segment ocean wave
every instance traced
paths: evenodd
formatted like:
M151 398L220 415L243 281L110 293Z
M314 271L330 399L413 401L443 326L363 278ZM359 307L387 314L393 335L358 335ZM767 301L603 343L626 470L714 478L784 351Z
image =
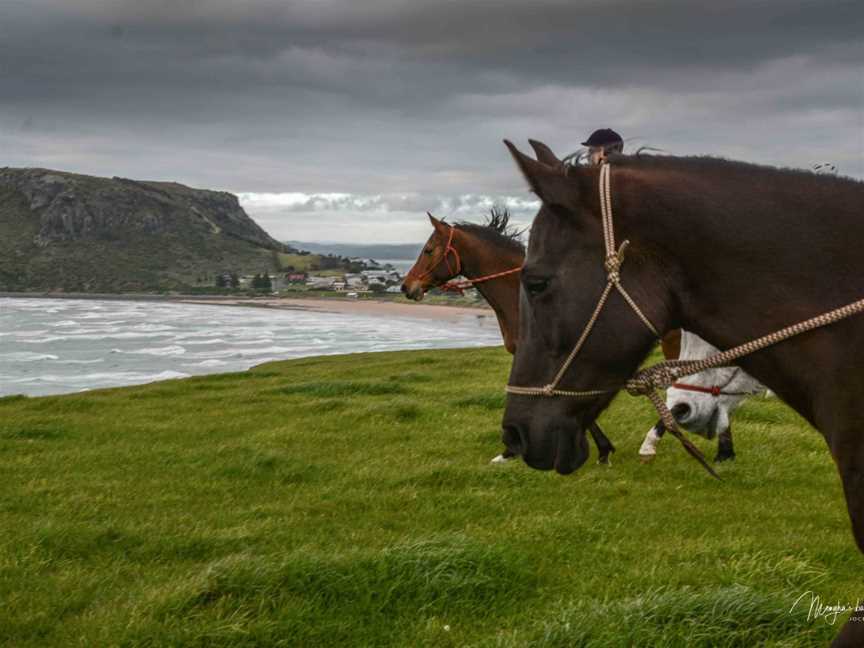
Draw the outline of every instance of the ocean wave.
M14 379L6 382L13 384L65 384L78 386L87 385L93 387L103 387L115 385L139 384L161 380L188 378L191 374L174 370L165 370L157 373L133 372L98 372L94 373L65 375L61 374L47 374L40 376Z
M186 364L183 366L192 367L220 367L229 366L231 363L222 360L214 359L210 359L200 362L196 363Z
M156 332L170 331L175 330L174 326L166 324L157 324L145 323L143 324L136 324L131 326L130 328L135 331Z
M15 331L10 334L12 338L28 338L44 336L50 332L46 329L40 329L42 330L19 331Z
M275 341L273 337L266 337L262 338L247 340L232 340L232 344L239 346L254 346L264 344L271 344Z
M34 362L48 360L59 360L58 356L51 354L43 354L27 352L12 352L8 353L0 354L0 359L12 362Z
M262 355L284 354L291 353L294 349L287 347L272 346L258 349L253 349L231 348L219 351L190 353L189 357L205 359L235 358L252 357Z
M114 348L110 352L131 355L141 355L164 356L176 356L185 354L187 350L183 347L178 345L170 345L172 346L135 349L127 350Z

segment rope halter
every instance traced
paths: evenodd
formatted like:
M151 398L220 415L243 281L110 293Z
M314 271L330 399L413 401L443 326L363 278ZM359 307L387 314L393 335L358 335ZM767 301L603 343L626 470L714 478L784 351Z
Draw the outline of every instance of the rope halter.
M587 340L608 300L613 289L617 290L637 316L655 337L659 337L657 330L631 297L621 283L621 268L629 241L625 240L616 250L615 242L610 190L610 165L605 163L600 166L599 188L605 252L604 267L607 277L607 283L587 323L572 350L551 382L541 387L530 387L509 385L505 388L508 393L526 396L589 398L608 393L610 390L587 390L579 391L559 389L560 383Z
M460 255L458 251L453 245L456 228L450 224L447 242L443 253L441 257L423 273L418 275L414 273L414 267L407 273L406 278L412 278L418 280L422 280L431 275L442 263L446 263L448 271L451 277L461 275L462 267L462 263ZM451 266L450 259L451 253L455 260L455 269Z
M454 278L462 274L463 266L460 253L453 244L456 230L456 226L450 225L447 243L441 257L423 273L418 275L414 273L413 268L407 273L406 278L411 278L421 281L432 274L442 263L446 263L449 276L442 284L432 284L442 291L457 292L461 293L467 288L479 283L520 272L523 269L521 265L507 270L475 278L466 278L462 281L450 281ZM451 264L449 258L451 253L455 260L455 269Z
M678 382L674 382L669 386L678 390L711 395L712 397L717 398L721 396L745 396L756 395L762 392L762 390L739 391L730 391L728 388L742 370L740 367L734 367L729 377L724 383L707 386Z

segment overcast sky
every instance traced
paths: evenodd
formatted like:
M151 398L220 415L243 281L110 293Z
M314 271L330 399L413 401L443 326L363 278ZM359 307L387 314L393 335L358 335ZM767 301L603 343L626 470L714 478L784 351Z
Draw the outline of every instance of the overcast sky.
M428 236L427 208L437 215L480 220L491 203L507 203L525 223L533 214L532 199L500 140L506 137L524 145L528 137L544 140L558 153L572 152L594 128L611 126L623 134L630 148L648 144L675 154L713 154L763 163L810 168L814 163L833 162L846 175L864 178L864 4L859 0L666 1L626 0L502 0L481 2L436 0L0 0L0 166L41 166L96 175L168 180L239 193L247 211L277 238L301 240L415 242Z

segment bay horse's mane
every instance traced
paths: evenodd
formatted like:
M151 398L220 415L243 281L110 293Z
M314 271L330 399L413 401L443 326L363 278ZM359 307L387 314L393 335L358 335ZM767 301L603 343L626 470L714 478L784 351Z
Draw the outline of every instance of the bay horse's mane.
M492 207L485 223L480 224L462 221L454 223L454 227L470 233L490 243L503 246L517 252L524 254L525 248L522 238L524 231L510 225L510 215L507 208Z

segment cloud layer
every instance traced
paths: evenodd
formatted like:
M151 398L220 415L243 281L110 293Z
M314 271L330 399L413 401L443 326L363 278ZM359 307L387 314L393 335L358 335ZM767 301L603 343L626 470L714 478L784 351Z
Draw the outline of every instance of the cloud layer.
M417 240L427 209L480 218L488 203L530 199L500 140L533 137L546 141L559 153L571 152L593 128L612 125L630 139L630 146L648 144L675 153L708 153L772 164L806 167L832 161L843 173L864 178L864 13L854 1L773 0L713 3L576 0L531 2L446 2L423 0L280 2L273 0L7 0L0 9L0 166L46 166L96 174L173 180L248 194L243 201L269 231L283 238L345 240L386 235L388 240Z

